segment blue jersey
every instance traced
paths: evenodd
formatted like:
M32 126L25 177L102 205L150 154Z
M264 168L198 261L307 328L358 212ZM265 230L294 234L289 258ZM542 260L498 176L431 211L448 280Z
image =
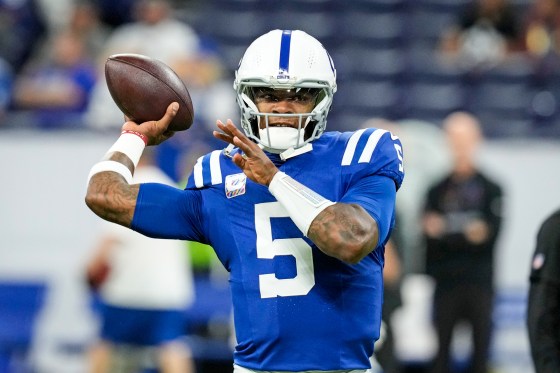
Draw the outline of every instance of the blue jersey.
M211 245L230 274L237 344L234 354L235 364L256 370L283 371L369 369L369 358L373 353L373 346L379 335L383 294L382 270L384 262L384 247L394 223L395 197L403 178L402 148L399 140L386 131L371 128L354 132L327 132L312 143L312 150L284 161L274 154L268 154L279 169L331 201L359 204L376 220L379 230L379 242L366 257L357 264L351 265L322 253L293 223L284 207L269 193L268 188L250 181L223 151L215 151L199 159L184 191L154 184L143 184L140 188L132 228L149 236L193 240Z

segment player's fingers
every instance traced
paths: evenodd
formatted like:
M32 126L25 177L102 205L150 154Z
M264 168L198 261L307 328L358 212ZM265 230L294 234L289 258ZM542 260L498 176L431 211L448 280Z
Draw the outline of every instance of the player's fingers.
M234 136L233 139L232 143L244 152L245 157L250 157L254 155L254 153L250 146L242 139L237 136Z
M213 136L218 139L223 141L226 142L233 144L233 138L230 136L218 131L213 131Z
M213 131L213 136L223 141L233 144L233 136L230 132L228 128L226 126L221 120L217 120L216 123L217 128L218 127L219 131Z
M243 140L246 139L248 140L244 133L238 128L235 125L231 119L228 119L226 122L225 126L230 133L234 136L238 137Z
M235 125L229 118L225 125L228 131L232 134L233 138L233 144L237 146L242 150L243 150L246 155L250 157L255 155L255 151L260 150L260 148L251 140L239 129Z
M246 160L245 158L238 153L233 156L233 161L239 168L243 170L245 166Z
M233 134L232 134L230 129L220 120L217 120L216 123L217 126L220 130L222 135L230 137L230 139L233 138Z
M228 119L224 124L221 120L217 120L216 123L218 127L222 132L215 131L213 135L217 138L235 145L243 151L245 155L250 157L255 155L255 151L260 150L256 144L252 141L239 129L235 125L231 119Z

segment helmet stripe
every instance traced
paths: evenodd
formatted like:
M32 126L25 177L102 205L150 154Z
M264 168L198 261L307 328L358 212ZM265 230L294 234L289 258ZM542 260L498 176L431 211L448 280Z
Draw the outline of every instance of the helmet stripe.
M289 71L289 62L290 50L292 31L290 30L284 30L282 33L280 49L279 68L279 75L287 75Z

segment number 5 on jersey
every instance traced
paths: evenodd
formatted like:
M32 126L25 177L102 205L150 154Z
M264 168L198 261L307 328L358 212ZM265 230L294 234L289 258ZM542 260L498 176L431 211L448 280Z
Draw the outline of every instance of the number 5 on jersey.
M274 273L264 274L259 275L259 285L261 298L270 298L280 296L300 296L308 294L315 284L313 259L311 246L302 238L292 238L272 239L272 233L271 218L280 218L289 217L288 213L282 205L278 202L270 202L255 205L255 226L257 238L256 242L257 256L260 259L272 259L276 256L285 255L292 255L295 259L297 273L295 277L288 279L278 279Z

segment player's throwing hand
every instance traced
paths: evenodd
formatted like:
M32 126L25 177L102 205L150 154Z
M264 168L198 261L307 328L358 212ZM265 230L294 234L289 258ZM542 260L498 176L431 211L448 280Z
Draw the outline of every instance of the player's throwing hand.
M156 121L149 121L142 123L137 123L132 121L125 117L126 121L121 129L124 131L129 131L136 132L145 137L146 145L157 145L173 136L175 132L168 130L168 126L176 115L179 109L179 104L176 102L172 102L168 107L163 117Z

